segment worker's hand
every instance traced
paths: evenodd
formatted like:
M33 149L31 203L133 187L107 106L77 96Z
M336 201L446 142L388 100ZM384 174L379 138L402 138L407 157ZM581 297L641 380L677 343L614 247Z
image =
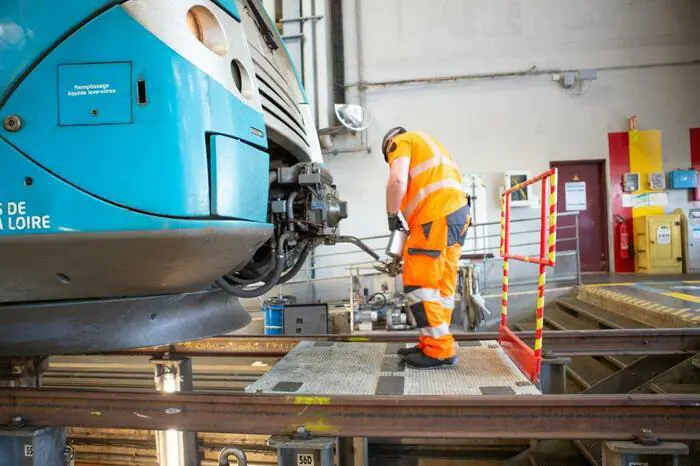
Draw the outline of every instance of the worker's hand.
M395 213L394 214L388 213L390 214L387 214L389 230L392 231L403 230L405 229L402 221L399 215Z

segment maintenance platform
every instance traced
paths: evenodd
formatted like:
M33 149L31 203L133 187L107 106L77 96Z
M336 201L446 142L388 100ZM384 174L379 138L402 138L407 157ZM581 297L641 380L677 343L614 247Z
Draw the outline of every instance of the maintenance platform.
M458 353L459 363L452 367L429 370L418 370L406 367L396 353L399 348L413 345L405 343L351 343L320 341L302 341L261 378L244 390L250 393L320 395L536 395L541 393L519 369L496 340L490 341L459 341Z

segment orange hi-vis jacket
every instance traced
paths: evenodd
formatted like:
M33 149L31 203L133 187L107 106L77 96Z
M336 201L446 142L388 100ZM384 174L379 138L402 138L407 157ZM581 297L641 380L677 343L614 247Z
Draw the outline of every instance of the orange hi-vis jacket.
M410 228L425 224L456 211L467 204L468 200L462 184L462 179L459 171L454 161L450 155L440 143L424 133L408 132L393 138L395 146L388 156L389 165L399 157L410 157L410 167L408 188L401 207L402 212Z

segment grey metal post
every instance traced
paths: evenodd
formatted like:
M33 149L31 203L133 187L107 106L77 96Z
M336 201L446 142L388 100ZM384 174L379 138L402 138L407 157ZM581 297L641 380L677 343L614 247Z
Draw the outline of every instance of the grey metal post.
M650 466L679 466L679 456L688 455L689 449L687 445L682 443L665 443L653 441L646 444L642 444L638 442L606 442L604 446L603 455L603 466L633 466L637 465Z
M566 394L566 387L567 383L566 374L566 366L571 363L571 358L562 357L560 358L545 358L542 362L540 374L540 388L543 394Z
M272 436L268 441L268 445L278 450L278 466L333 466L333 447L336 443L337 438L323 437L314 438L301 426L295 434L290 437L280 436Z
M337 442L338 460L338 466L368 466L367 438L347 438L339 438Z
M26 420L19 415L11 420L13 424L10 428L0 430L0 465L17 466L65 466L72 464L72 449L67 449L64 428L40 428L25 426Z
M73 449L66 446L65 432L63 428L52 428L38 427L29 425L31 421L19 415L12 418L9 428L0 428L0 465L25 466L71 466L73 461ZM0 362L0 387L40 388L41 376L48 368L48 358L34 357L27 358L3 358Z
M576 273L578 286L582 284L582 280L580 258L580 253L581 255L580 245L579 220L578 214L574 216L575 221L576 255Z
M156 446L159 466L187 466L199 463L199 459L196 432L182 432L174 430L156 432ZM193 388L192 364L190 358L173 358L165 357L161 359L153 358L151 362L155 368L155 374L154 378L157 390L164 393L191 392Z

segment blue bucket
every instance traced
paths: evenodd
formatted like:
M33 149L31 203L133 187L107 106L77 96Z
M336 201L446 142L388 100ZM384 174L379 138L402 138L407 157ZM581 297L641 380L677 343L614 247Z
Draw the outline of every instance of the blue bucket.
M264 335L284 335L284 317L283 313L284 309L284 305L280 304L267 304L264 308Z

